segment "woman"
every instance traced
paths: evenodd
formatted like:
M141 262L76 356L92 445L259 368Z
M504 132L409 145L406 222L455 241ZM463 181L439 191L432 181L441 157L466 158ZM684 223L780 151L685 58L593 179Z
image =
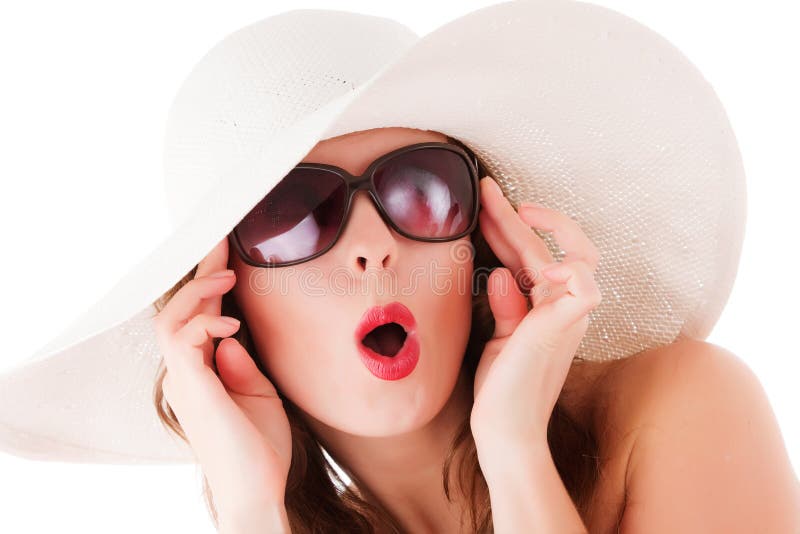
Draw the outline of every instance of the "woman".
M197 461L204 472L209 503L222 532L601 532L797 532L798 489L766 397L752 373L731 353L702 341L718 318L734 279L744 227L744 174L736 141L721 103L694 65L663 37L621 14L583 2L511 1L475 10L422 37L392 19L334 10L294 10L260 20L228 35L193 67L170 108L165 139L165 183L172 228L169 235L66 331L36 352L32 362L0 377L0 448L39 459L120 463ZM343 488L325 453L346 471L353 485Z
M473 233L455 240L431 243L408 239L387 225L369 195L356 193L344 230L330 249L305 262L267 271L286 271L279 284L258 282L265 269L252 266L225 239L160 301L155 323L165 362L156 385L156 406L164 422L192 445L203 468L209 504L222 532L368 532L519 532L614 532L618 531L791 532L799 528L798 488L771 409L756 378L740 360L721 347L687 338L619 361L591 362L571 359L587 325L586 314L600 301L592 272L598 260L596 248L569 217L548 208L524 205L517 211L481 172L479 226ZM380 377L363 366L353 336L365 309L393 301L402 302L414 315L419 346L417 365L401 377ZM329 164L358 176L380 155L422 141L461 144L440 132L405 128L381 128L345 134L319 142L302 161ZM542 267L555 262L531 227L552 231L568 254L561 267L550 273ZM477 294L457 289L459 277L492 272ZM338 489L317 442L354 482ZM374 271L397 278L399 293L386 294L372 284ZM525 289L514 275L526 267L543 274ZM337 292L336 271L354 281L355 291ZM445 272L447 291L431 284L434 268ZM472 241L475 259L452 253ZM370 346L387 352L391 335ZM410 287L412 269L425 269ZM318 283L304 285L313 269Z

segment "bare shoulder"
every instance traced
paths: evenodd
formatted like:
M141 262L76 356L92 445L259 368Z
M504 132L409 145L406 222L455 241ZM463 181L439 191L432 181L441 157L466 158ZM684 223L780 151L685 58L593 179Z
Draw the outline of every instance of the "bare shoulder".
M585 381L577 379L592 372L577 372L573 384L586 383L584 403L591 403L592 409L584 410L603 450L610 454L609 464L620 466L617 487L622 490L621 532L717 531L734 532L772 531L791 532L800 530L800 491L778 425L763 388L755 375L742 359L726 349L704 341L683 339L597 368L594 378Z
M638 433L643 427L657 425L676 416L685 416L689 408L696 410L716 399L722 399L746 386L751 393L761 393L764 399L763 390L751 369L738 357L726 349L708 342L686 338L638 353L630 357L610 362L593 389L591 399L596 407L592 414L591 423L600 434L606 434L611 430L617 433Z
M684 338L669 344L648 350L612 363L593 393L593 399L598 408L593 414L592 422L601 434L611 427L617 432L639 435L642 431L657 432L660 427L675 423L676 419L687 423L693 418L711 417L734 411L740 414L749 414L756 410L776 423L763 388L756 376L743 360L725 348L705 341Z

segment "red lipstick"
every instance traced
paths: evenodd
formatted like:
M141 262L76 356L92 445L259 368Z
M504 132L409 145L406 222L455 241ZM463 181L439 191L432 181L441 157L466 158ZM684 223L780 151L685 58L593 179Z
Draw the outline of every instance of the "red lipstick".
M413 371L418 361L420 348L415 319L410 310L400 302L393 302L385 306L376 306L367 310L362 317L355 331L355 342L363 363L374 376L384 380L398 380L403 378ZM372 330L390 323L395 323L401 326L405 332L405 338L399 350L394 356L381 354L372 349L364 343L365 338Z

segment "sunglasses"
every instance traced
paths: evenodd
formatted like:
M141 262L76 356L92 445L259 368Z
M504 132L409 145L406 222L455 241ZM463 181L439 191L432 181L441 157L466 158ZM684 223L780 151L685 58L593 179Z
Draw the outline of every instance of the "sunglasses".
M458 239L470 233L477 224L479 205L479 166L477 158L461 143L425 142L401 147L375 159L361 176L355 176L336 166L319 163L302 162L297 165L235 226L230 236L238 253L245 262L256 267L280 267L298 264L316 258L331 249L341 235L349 215L353 196L360 189L367 189L385 223L399 234L410 239L427 242L444 242Z

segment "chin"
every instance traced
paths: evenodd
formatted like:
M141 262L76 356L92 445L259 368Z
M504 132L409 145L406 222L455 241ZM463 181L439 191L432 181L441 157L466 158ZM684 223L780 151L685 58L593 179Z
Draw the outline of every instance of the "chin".
M301 410L312 420L337 431L357 436L368 437L389 437L409 433L425 426L440 412L447 399L447 395L441 400L432 397L419 388L415 390L407 389L404 394L390 394L385 388L372 391L368 394L354 384L348 397L341 402L331 403L321 406L300 406Z
M430 423L444 408L454 391L463 362L455 354L452 365L446 364L447 356L438 346L432 351L423 345L418 366L412 373L400 380L389 381L374 377L359 360L357 354L352 354L353 367L347 366L348 371L344 374L329 368L328 380L323 387L331 390L321 396L320 391L310 396L307 383L302 389L304 400L302 408L306 415L332 429L349 434L366 437L391 437L415 431ZM427 360L425 354L440 353L441 360Z
M443 409L450 395L449 391L440 380L437 385L442 391L436 391L429 385L419 383L409 384L409 388L399 388L394 391L389 391L385 383L379 384L377 396L369 395L354 398L349 411L339 411L340 417L338 429L356 435L372 437L389 437L408 433L419 429L430 423Z

